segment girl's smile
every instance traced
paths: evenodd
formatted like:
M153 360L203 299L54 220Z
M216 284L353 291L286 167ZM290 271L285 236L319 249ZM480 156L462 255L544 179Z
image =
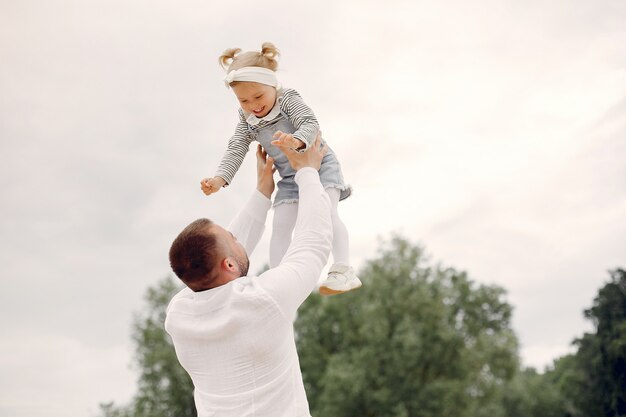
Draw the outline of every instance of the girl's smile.
M265 109L265 106L261 107L261 108L257 110L253 110L253 113L258 116L263 117L260 115L262 115Z
M275 104L277 95L276 88L268 85L252 82L243 81L234 83L230 86L238 99L241 107L246 112L251 113L260 118L265 116L271 111Z

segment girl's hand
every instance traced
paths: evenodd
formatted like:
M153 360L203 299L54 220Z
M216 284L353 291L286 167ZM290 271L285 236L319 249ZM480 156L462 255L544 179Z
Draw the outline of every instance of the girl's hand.
M305 148L306 146L304 142L296 138L294 138L292 134L283 133L282 131L276 131L272 138L276 139L271 143L274 144L278 143L282 146L296 150L300 150Z
M319 132L313 144L304 152L299 152L283 145L278 141L271 142L275 145L285 154L291 165L296 171L305 167L311 167L319 171L323 158L326 153L328 148L326 144L321 147L321 136Z
M205 195L209 195L214 193L220 190L226 183L224 179L220 177L213 177L211 178L204 178L201 182L201 188Z

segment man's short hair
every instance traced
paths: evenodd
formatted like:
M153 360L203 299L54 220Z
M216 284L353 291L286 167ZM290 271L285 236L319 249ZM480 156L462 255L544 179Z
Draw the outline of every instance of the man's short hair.
M189 287L193 287L201 283L206 284L210 282L215 278L213 273L214 267L217 262L219 251L216 236L209 228L214 222L205 218L201 218L191 223L176 237L171 246L169 253L170 264L175 274Z

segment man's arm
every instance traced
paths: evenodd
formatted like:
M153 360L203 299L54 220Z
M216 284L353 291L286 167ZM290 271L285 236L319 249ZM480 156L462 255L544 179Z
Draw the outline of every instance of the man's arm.
M273 176L275 169L273 166L273 159L258 145L256 154L257 160L257 188L242 209L227 228L245 248L247 254L250 255L258 243L264 231L267 213L271 205L270 197L275 187Z
M326 263L330 252L332 241L332 224L330 214L330 200L319 179L318 169L327 147L320 148L318 135L316 142L303 154L287 148L278 143L274 143L286 154L292 165L297 171L295 178L299 188L299 198L298 215L294 231L294 237L280 265L262 274L259 282L275 300L289 320L294 320L297 309L308 296L315 287L323 267Z

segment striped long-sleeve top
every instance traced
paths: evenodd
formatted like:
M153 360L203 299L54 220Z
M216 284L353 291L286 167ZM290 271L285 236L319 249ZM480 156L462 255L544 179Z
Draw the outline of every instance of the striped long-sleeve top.
M276 106L279 106L281 112L285 114L296 130L293 134L294 138L301 140L307 149L312 144L319 130L319 124L312 110L306 105L297 91L292 89L284 89L278 91ZM229 185L240 167L249 149L250 143L254 140L254 136L251 134L248 121L249 114L247 114L241 109L239 109L239 121L236 127L235 132L228 142L227 149L219 165L215 175L224 179Z

